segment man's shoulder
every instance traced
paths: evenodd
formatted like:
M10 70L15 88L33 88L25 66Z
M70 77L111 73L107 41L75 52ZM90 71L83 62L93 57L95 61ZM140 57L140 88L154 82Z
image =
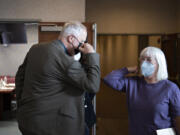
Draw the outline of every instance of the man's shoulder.
M60 44L59 46L56 40L53 41L49 42L43 42L32 45L32 48L31 46L30 50L39 49L46 49L44 50L48 49L46 50L51 50L51 49L55 51L55 50L59 51L63 49L60 47Z
M38 43L31 46L30 50L37 48L43 48L48 46L52 44L51 42L40 42L42 43Z
M55 41L51 41L49 42L42 42L34 45L34 46L38 46L43 47L51 46L57 42Z

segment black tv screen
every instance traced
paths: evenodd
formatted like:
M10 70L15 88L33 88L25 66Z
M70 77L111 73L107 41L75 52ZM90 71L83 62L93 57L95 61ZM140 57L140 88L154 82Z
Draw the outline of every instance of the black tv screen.
M18 44L27 43L27 39L26 28L24 23L0 23L0 43L3 44Z

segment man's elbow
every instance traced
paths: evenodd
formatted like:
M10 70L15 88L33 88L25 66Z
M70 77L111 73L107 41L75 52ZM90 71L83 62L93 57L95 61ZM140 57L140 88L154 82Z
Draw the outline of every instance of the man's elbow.
M87 87L87 91L91 93L95 93L99 92L100 88L100 80L98 80L98 81L90 83L88 89Z

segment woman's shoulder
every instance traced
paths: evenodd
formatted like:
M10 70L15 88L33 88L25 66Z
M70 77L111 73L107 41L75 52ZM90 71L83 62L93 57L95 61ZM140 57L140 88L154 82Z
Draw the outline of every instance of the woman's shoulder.
M168 92L175 93L180 93L180 90L177 84L170 80L164 80L165 82L166 88L170 91Z
M166 85L170 87L177 88L178 88L177 84L174 82L170 80L166 79L167 80L164 80Z

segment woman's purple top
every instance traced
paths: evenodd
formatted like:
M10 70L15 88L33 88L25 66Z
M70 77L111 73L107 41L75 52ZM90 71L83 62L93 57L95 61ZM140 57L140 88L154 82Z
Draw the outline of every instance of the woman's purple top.
M113 71L104 78L104 82L108 85L114 89L119 91L126 92L129 120L129 125L130 135L155 135L157 129L161 129L166 128L173 127L173 118L177 116L180 116L180 91L176 84L168 80L164 80L160 81L157 83L153 84L149 84L145 81L143 77L125 77L125 75L129 73L128 72L127 68L121 68L123 69Z

